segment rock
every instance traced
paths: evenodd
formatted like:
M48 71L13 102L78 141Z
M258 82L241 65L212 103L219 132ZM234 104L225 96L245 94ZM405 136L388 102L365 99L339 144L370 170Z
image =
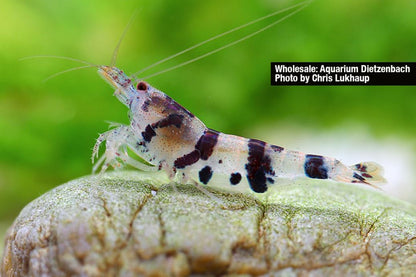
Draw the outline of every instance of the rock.
M192 274L230 275L234 274L288 276L304 275L309 276L381 275L406 276L416 275L416 207L391 198L384 193L359 185L350 185L318 180L302 180L290 185L277 186L260 200L249 194L232 194L211 190L211 196L205 194L191 185L170 186L160 175L130 172L113 172L104 175L101 179L95 176L88 176L62 185L43 195L26 206L12 225L6 238L4 254L1 265L2 276L67 276L71 275L94 276L186 276ZM224 207L218 204L218 199L223 202Z

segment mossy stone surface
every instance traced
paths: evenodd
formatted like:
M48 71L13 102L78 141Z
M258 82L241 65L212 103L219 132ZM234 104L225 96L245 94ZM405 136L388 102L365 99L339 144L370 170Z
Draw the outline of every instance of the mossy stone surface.
M65 276L72 275L95 276L187 276L191 274L229 275L238 274L276 276L357 276L416 276L416 207L389 197L385 193L357 185L351 185L315 180L301 180L291 185L277 186L260 199L250 194L232 194L211 190L211 197L191 185L170 186L162 175L132 172L111 172L100 177L88 176L64 184L39 197L24 208L10 229L5 242L4 256L1 265L2 276Z

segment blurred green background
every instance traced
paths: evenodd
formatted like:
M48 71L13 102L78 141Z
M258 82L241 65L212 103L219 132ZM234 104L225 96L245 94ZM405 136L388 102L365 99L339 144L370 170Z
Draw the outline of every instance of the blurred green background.
M117 65L129 74L217 34L295 3L281 0L229 1L211 0L205 1L185 0L99 1L3 0L0 11L0 220L0 235L27 203L55 186L91 172L90 156L92 147L98 134L108 129L106 120L127 123L127 109L112 96L112 89L96 74L95 69L85 69L64 74L45 82L43 80L56 72L80 65L74 62L46 58L19 60L24 57L35 55L57 55L77 58L98 64L108 64L117 41L135 9L139 11L120 48ZM214 55L176 70L150 79L151 84L168 94L203 120L209 127L228 133L246 136L257 134L253 129L263 126L265 131L293 124L324 134L347 123L358 128L351 128L351 135L362 129L376 139L393 138L409 143L413 158L415 152L416 116L416 87L270 87L270 61L344 61L349 62L374 61L416 61L416 2L412 0L383 1L377 0L361 1L357 0L343 1L318 0L294 16L263 33ZM158 67L145 74L159 71L221 46L255 30L276 19L276 17L205 46ZM258 135L260 140L267 136Z

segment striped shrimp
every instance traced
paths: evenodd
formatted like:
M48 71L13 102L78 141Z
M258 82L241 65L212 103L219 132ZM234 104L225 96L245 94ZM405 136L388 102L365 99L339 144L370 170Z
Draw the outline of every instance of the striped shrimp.
M304 177L318 179L327 179L347 183L360 183L376 187L377 183L384 181L381 167L374 162L364 162L350 166L346 166L337 159L293 151L255 139L250 139L226 134L207 128L204 123L166 94L143 81L139 81L136 85L122 70L112 66L99 66L98 73L115 88L115 97L129 108L130 125L121 125L99 136L92 155L97 157L99 147L102 142L106 141L106 150L93 169L98 169L102 163L102 170L106 170L109 166L118 167L125 164L147 171L165 171L171 179L178 178L181 183L190 182L212 186L219 186L227 190L234 190L243 191L249 189L256 193L263 193L280 179L291 179L299 177ZM129 156L127 148L146 162L141 162Z

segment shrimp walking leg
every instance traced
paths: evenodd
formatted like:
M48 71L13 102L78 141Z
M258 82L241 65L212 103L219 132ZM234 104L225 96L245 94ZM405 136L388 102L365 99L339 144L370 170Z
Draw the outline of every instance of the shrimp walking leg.
M96 163L93 168L93 172L95 172L101 167L101 172L103 172L110 166L115 168L120 167L124 164L126 164L141 170L146 171L155 171L158 169L153 166L144 164L130 157L127 151L129 149L136 155L140 156L134 142L134 135L131 131L130 126L125 125L121 125L120 127L110 130L104 133L99 136L93 150L92 158L94 161L94 157L98 157L99 148L102 142L106 141L106 150L102 157Z

